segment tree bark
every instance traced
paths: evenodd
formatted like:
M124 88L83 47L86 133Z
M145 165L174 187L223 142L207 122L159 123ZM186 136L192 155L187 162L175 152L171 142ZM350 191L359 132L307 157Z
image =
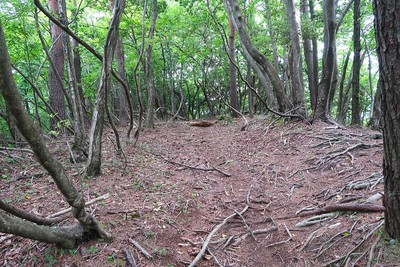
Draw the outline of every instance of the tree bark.
M67 116L66 115L66 109L64 101L64 97L63 88L62 78L64 73L64 56L63 45L62 30L56 25L52 22L51 27L52 48L50 51L50 59L53 63L53 64L49 71L49 86L50 104L52 108L58 115L61 120L65 120ZM49 0L49 8L57 17L60 13L58 0ZM51 125L51 129L55 131L63 131L62 127L60 128L58 124L60 122L57 117L52 117L50 121ZM57 73L60 78L62 79L58 81Z
M296 15L295 8L293 0L285 0L287 14L290 34L291 49L290 50L290 64L289 69L291 74L292 100L293 107L297 109L297 113L302 117L307 118L306 109L304 97L304 90L303 71L301 51L300 46L300 42L298 32L299 28L296 19Z
M316 36L313 36L312 41L312 58L313 63L312 64L313 70L312 72L314 85L313 86L315 90L314 103L312 107L312 111L315 113L317 105L318 87L319 68L318 55L318 41ZM310 14L311 21L315 22L316 18L316 16L314 10L314 0L310 0L309 2Z
M354 0L354 17L353 15L354 23L353 41L354 43L353 68L352 91L352 115L351 124L354 125L361 126L362 123L361 120L360 93L360 78L361 58L360 53L361 55L361 26L360 22L361 18L360 4L360 0Z
M311 39L303 34L303 41L304 57L306 65L307 71L308 86L309 90L310 98L310 104L312 109L314 109L316 104L316 96L317 84L314 79L315 76L313 72L314 72L313 62L313 50L312 39ZM308 1L309 0L302 0L301 3L301 9L302 17L305 16L310 16Z
M229 47L230 67L230 104L232 108L231 113L233 118L238 118L240 113L236 112L240 110L239 100L238 102L237 84L236 69L235 62L236 58L235 51L235 28L231 18L229 18L229 27L230 31L229 38L229 43L228 47Z
M90 176L96 176L100 174L101 170L101 149L103 125L104 124L105 102L106 94L109 87L110 89L111 77L112 63L114 56L120 21L125 5L125 0L116 0L112 19L111 20L104 49L104 55L102 63L102 72L100 84L96 93L96 99L93 113L91 129L90 128L89 150L88 165L87 163L86 174Z
M400 98L400 67L400 17L396 15L400 13L400 6L396 0L374 0L373 4L375 20L375 25L379 66L379 80L382 92L383 132L384 152L383 171L385 180L384 189L385 219L385 228L389 236L400 241L400 163L399 159L400 151L400 144L399 140L400 132L400 120L399 116Z
M336 9L336 5L334 0L326 0L323 7L324 11L324 42L322 74L321 80L318 89L317 105L314 117L320 119L324 121L329 121L330 109L330 102L337 80L337 72L335 71L336 65L336 24L335 19Z
M83 232L93 232L94 235L110 239L111 235L105 231L94 217L86 212L85 207L85 201L82 194L77 191L72 182L66 174L62 166L58 160L51 155L43 140L40 130L36 128L22 104L22 101L12 74L9 57L5 41L2 25L0 24L0 92L3 97L7 107L14 118L16 125L31 147L37 159L43 167L47 170L54 180L57 187L64 196L69 205L72 207L74 217L79 221L80 225L75 226L82 230L76 230L69 234L65 230L60 232L58 227L54 228L44 228L32 223L0 214L0 231L37 239L45 242L58 243L67 247L71 247L75 242L75 240L83 238Z
M158 15L157 0L153 0L152 7L152 12L150 29L148 37L149 44L148 44L146 49L145 64L145 72L147 84L147 110L145 122L143 127L150 128L154 128L154 122L155 92L153 75L152 60L152 52L155 29L157 17Z

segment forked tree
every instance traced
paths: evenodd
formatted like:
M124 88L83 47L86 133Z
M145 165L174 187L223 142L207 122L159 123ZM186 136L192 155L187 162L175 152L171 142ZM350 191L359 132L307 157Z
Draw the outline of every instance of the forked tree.
M88 236L94 236L108 239L112 236L105 231L96 219L85 210L85 201L82 194L77 191L72 182L65 172L64 168L57 159L53 157L43 140L41 132L33 123L23 105L13 76L8 52L1 22L0 23L0 92L3 97L7 107L12 115L16 125L32 149L37 159L40 163L48 172L72 209L73 216L77 219L79 223L71 226L56 227L40 225L50 223L45 219L15 208L4 202L0 199L0 232L8 233L49 243L57 243L64 247L69 248L75 245L77 240L81 240Z

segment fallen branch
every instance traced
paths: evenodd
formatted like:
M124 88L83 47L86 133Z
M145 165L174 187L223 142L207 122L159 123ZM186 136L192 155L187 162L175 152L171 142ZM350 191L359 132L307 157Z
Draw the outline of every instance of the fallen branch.
M85 207L90 205L98 201L106 199L110 196L109 195L108 193L106 194L101 196L97 198L91 200L85 203ZM48 216L47 217L47 218L51 218L58 217L64 214L71 212L71 207L68 208L63 210L56 213L52 214Z
M0 150L11 151L24 152L33 154L33 151L31 149L19 148L12 148L4 147L0 147Z
M208 127L212 126L217 122L215 121L209 121L202 120L198 121L193 121L189 122L189 126L202 127Z
M145 255L147 259L151 259L154 257L146 251L139 243L134 240L130 238L129 237L129 242L137 248L141 253Z
M342 211L363 212L383 212L385 209L385 207L381 205L361 204L346 203L344 204L339 204L327 206L318 210L310 211L298 214L297 216L302 217L313 215L318 215L326 213L337 212Z
M191 263L189 266L189 267L193 267L197 265L197 264L203 256L205 252L207 249L209 243L214 234L224 225L226 224L228 220L238 215L239 214L236 212L227 217L210 232L204 242L202 247L200 251L195 258ZM246 207L241 211L238 213L242 215L245 213L249 207L248 206L244 206Z

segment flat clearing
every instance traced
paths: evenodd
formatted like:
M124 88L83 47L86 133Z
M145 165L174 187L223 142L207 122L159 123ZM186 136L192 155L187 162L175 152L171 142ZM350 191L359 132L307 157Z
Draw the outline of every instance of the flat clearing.
M159 124L155 129L147 129L142 132L137 145L128 144L124 151L126 160L118 156L114 148L114 135L106 129L103 150L103 174L97 178L83 179L83 191L87 201L108 194L108 198L89 205L88 210L96 216L114 236L113 242L109 243L99 240L85 242L68 251L54 246L7 235L0 235L0 263L4 266L131 266L126 262L127 253L133 256L138 266L188 266L200 251L203 243L214 230L204 255L196 266L344 266L347 260L350 266L364 266L369 261L377 266L394 266L399 262L399 255L392 252L393 240L389 242L380 226L383 222L382 202L379 193L383 193L382 163L383 149L381 133L366 129L350 128L342 129L322 123L310 125L301 122L273 123L264 118L251 119L246 131L241 131L241 121L219 121L211 127L194 127L185 122ZM2 198L21 208L45 216L68 208L50 178L28 152L10 152L1 158L0 164L2 177L0 188ZM79 167L71 165L68 158L67 140L59 139L48 144L80 187ZM149 260L131 241L141 245L153 257ZM308 219L318 214L323 213L311 223ZM121 137L127 132L121 128ZM376 207L376 212L366 212ZM371 195L377 198L367 200ZM59 225L72 222L67 220Z

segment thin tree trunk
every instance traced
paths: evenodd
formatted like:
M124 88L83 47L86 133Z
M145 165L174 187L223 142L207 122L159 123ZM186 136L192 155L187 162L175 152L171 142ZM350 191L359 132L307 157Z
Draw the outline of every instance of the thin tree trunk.
M239 117L238 111L240 110L240 105L239 105L237 89L236 69L235 62L236 58L235 51L235 29L231 18L229 18L229 27L230 31L229 38L229 43L228 47L229 47L230 67L230 104L232 108L231 111L232 117L236 118Z
M272 19L271 12L269 4L269 0L265 0L266 10L267 22L269 35L270 35L272 51L273 52L274 66L277 72L279 69L279 59L277 50L277 46L275 37L275 33L273 29L272 23Z
M349 60L350 56L350 52L348 52L345 58L342 70L341 78L339 84L339 92L337 108L337 115L336 119L338 123L343 124L346 116L347 111L346 98L346 94L344 85L346 80L346 74ZM352 74L349 75L352 76Z
M289 110L290 104L285 94L284 90L284 86L276 70L269 60L262 54L258 50L251 41L244 26L243 17L238 4L237 0L225 0L229 15L231 16L242 43L246 48L251 57L256 61L268 76L272 84L275 94L277 98L280 111L285 112Z
M125 6L125 0L116 0L112 19L111 20L109 29L104 49L104 55L102 65L102 72L100 84L96 94L96 99L93 113L91 129L90 128L89 153L88 164L86 170L87 176L96 176L100 174L101 170L101 154L102 134L104 121L105 105L108 103L105 103L106 94L109 88L110 88L112 63L114 56L115 49L118 33L120 20Z
M361 26L360 19L361 21L360 4L361 0L354 0L354 28L353 39L354 45L353 68L352 91L352 117L351 124L354 125L361 126L362 122L361 119L360 94L360 76L361 60L360 56L361 46Z
M63 41L64 53L66 57L67 72L68 82L71 93L72 105L73 113L74 141L72 147L73 158L73 162L81 162L85 161L87 157L86 146L86 140L84 126L83 107L80 96L78 86L73 54L71 45L70 36L63 32ZM66 13L67 15L66 5L65 0L61 0L61 5L60 20L66 22L67 20Z
M292 88L292 102L293 106L297 109L297 113L301 116L305 118L307 117L304 96L304 89L303 72L301 51L300 46L300 42L299 38L298 33L299 28L296 19L296 15L295 8L293 0L285 0L287 15L289 24L290 38L291 42L290 57L290 64L289 69L291 74Z

